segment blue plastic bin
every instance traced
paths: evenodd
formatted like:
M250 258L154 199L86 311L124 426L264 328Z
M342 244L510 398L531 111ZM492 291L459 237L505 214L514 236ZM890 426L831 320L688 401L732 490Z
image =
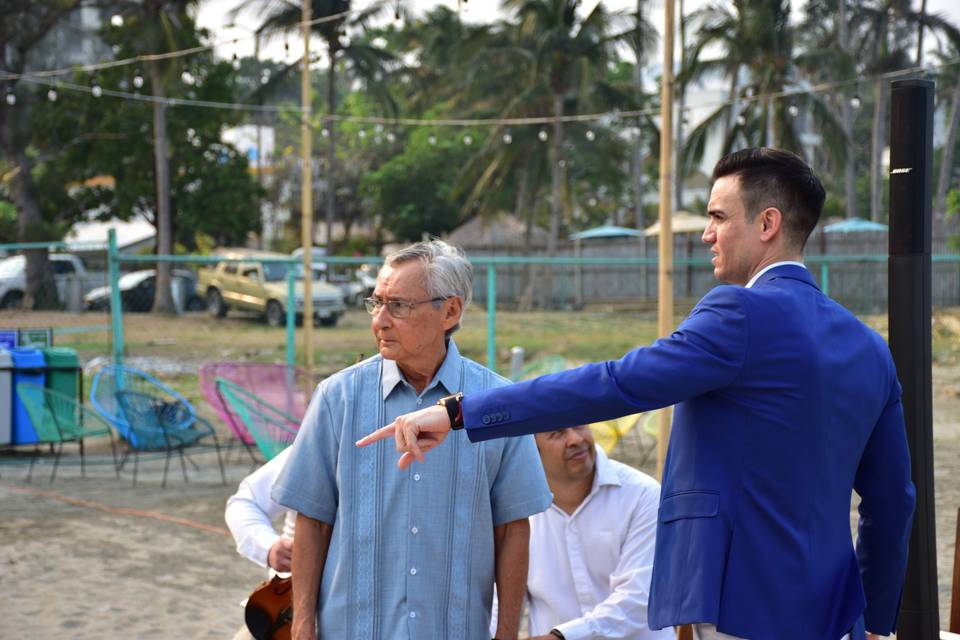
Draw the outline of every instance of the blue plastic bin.
M44 387L45 381L45 360L41 350L32 348L19 348L11 351L13 363L13 395L12 444L32 444L38 442L38 437L32 422L15 389L17 384L21 382L31 382Z

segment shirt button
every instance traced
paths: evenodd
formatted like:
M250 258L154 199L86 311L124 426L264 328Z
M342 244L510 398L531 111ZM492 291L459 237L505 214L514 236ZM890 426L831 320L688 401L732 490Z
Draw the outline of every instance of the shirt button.
M415 473L413 477L414 481L420 481L421 477L422 476L418 473Z
M409 616L411 619L416 618L416 612L414 611L410 611Z
M417 569L415 568L411 568L409 572L411 574L409 575L415 576L417 573Z
M420 406L422 405L422 399L418 398L417 401L417 405Z
M418 534L419 530L418 527L414 526L413 526L410 531L414 535Z

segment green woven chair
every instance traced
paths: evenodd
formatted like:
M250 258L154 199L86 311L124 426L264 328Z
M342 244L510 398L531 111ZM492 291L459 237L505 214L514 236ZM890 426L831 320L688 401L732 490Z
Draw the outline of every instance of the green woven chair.
M31 382L19 382L16 387L17 394L25 407L35 429L40 443L52 444L55 456L50 482L54 480L58 469L64 443L76 442L79 446L81 465L81 474L85 478L85 461L84 440L91 437L106 436L110 438L115 473L119 476L113 433L108 423L92 409L81 404L76 398ZM31 460L27 481L31 480L33 468L39 455L35 455Z
M248 390L224 378L216 377L217 388L233 412L238 416L247 430L253 437L259 449L268 461L292 444L299 428L299 423L294 417L271 405Z

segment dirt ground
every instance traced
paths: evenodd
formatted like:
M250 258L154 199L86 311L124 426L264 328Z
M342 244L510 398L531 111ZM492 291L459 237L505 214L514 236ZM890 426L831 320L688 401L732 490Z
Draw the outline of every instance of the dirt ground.
M148 638L231 638L243 620L239 603L265 572L237 555L222 519L225 500L250 470L250 462L234 448L226 463L227 485L221 485L215 457L209 452L194 457L199 470L188 467L189 482L184 482L178 463L172 463L167 489L160 489L163 460L141 462L138 486L132 487L129 465L117 480L106 462L110 450L101 443L93 447L86 478L81 478L74 451L54 482L47 482L51 466L46 459L37 466L32 482L26 482L26 459L0 454L0 573L4 594L0 599L0 637L39 639ZM242 318L216 324L203 317L192 319L138 319L127 326L131 353L197 402L198 410L212 417L196 389L196 368L200 362L219 359L277 361L283 358L283 334ZM960 494L960 310L938 313L934 325L933 416L940 618L944 627L949 617L950 586ZM637 319L609 317L582 317L574 327L559 320L539 337L549 343L550 331L570 335L572 348L588 349L591 338L603 346L586 354L600 359L629 348L631 339L613 340ZM349 313L344 323L333 332L319 331L322 369L336 370L369 348L365 316ZM644 450L653 443L638 429L618 444L612 455L652 473L654 455L644 459ZM64 334L57 343L75 345L85 363L109 352L105 333ZM502 361L531 324L529 317L498 316L499 355ZM30 317L30 326L88 326L107 321L102 317L80 314L43 314ZM459 342L467 354L483 362L483 314L474 312ZM24 317L0 313L0 327L16 326ZM634 342L646 342L648 330L631 327ZM881 320L867 319L883 333Z

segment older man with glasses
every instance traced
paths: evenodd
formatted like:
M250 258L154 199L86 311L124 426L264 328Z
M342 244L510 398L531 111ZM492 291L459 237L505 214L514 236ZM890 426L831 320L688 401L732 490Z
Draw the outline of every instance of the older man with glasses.
M293 552L294 617L293 637L350 639L481 638L488 632L494 582L501 599L496 638L517 638L528 563L529 516L545 510L552 500L532 437L473 446L465 437L451 437L427 464L399 475L394 472L395 449L386 443L361 451L352 444L377 426L452 394L488 389L508 382L460 354L452 338L472 297L472 268L460 250L437 240L412 245L387 257L372 296L365 301L380 354L327 378L316 391L285 466L272 490L275 501L298 512Z

